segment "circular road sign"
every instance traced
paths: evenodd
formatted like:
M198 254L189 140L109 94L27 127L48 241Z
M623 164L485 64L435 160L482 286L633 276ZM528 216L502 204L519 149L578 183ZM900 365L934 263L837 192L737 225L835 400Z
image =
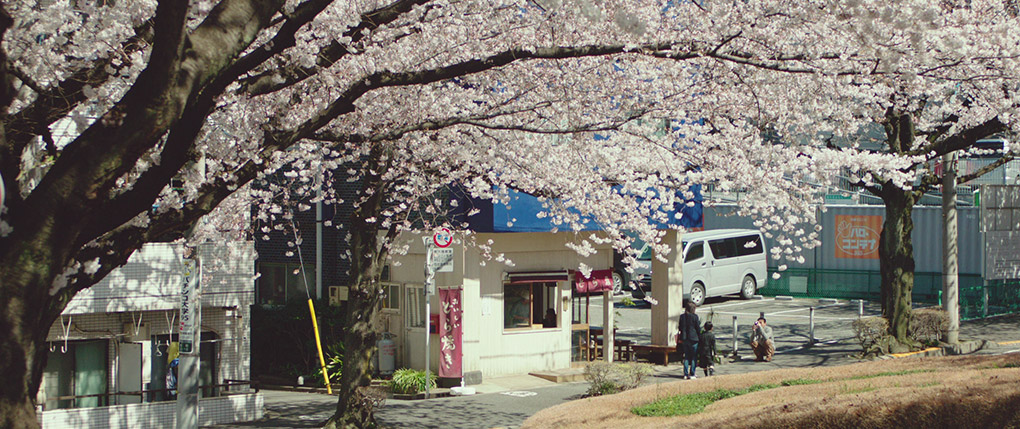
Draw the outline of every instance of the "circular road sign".
M453 242L453 238L452 234L450 230L443 227L441 231L434 234L433 240L436 246L441 248L445 248L450 246Z

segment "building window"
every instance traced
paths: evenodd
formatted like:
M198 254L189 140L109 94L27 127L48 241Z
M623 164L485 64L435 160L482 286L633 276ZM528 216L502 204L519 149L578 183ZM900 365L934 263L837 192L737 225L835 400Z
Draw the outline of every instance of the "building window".
M43 410L105 406L109 404L107 378L108 354L108 341L103 340L95 341L75 341L67 343L66 350L62 349L63 345L57 346L54 351L50 350L42 381L44 395Z
M259 277L257 281L257 299L260 304L283 304L290 300L307 300L309 295L306 291L306 287L314 287L315 266L306 264L302 270L300 264L292 263L279 263L259 262L258 267Z
M382 295L379 304L380 305L379 310L400 310L400 284L392 284L384 283L382 286Z
M405 303L407 304L406 309L406 322L408 327L413 328L424 328L425 324L425 312L424 289L422 285L409 285L405 288L406 298Z
M555 282L538 282L534 283L504 283L503 307L504 313L504 329L530 329L543 328L545 316L552 310L552 314L556 314L556 301L557 287Z

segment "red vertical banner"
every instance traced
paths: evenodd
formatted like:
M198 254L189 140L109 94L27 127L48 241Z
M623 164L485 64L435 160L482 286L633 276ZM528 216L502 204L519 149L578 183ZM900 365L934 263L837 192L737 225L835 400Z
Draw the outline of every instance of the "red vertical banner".
M439 329L440 348L439 377L450 378L457 378L462 377L462 306L461 289L439 289L441 307Z

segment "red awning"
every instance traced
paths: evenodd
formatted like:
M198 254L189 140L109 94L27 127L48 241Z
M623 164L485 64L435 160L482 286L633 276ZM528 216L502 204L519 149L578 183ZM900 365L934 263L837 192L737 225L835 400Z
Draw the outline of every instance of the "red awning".
M612 269L606 269L604 270L593 270L589 277L584 277L580 271L575 271L575 291L579 293L601 292L613 290L612 277Z
M523 283L556 282L569 280L569 273L565 270L560 271L527 272L508 273L508 280L510 284Z

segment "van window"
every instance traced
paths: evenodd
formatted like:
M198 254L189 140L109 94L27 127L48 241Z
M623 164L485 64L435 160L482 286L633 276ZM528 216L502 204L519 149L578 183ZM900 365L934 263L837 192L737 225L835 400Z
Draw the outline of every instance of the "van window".
M731 238L726 239L710 240L709 245L715 259L723 259L737 256L735 246L735 240Z
M652 249L651 247L646 245L641 251L640 254L637 259L640 260L651 260L652 256Z
M741 256L759 254L763 253L763 248L760 236L756 235L741 237L736 238L736 247L737 255Z
M684 260L686 262L697 260L703 257L704 253L703 242L698 241L700 242L692 243Z

